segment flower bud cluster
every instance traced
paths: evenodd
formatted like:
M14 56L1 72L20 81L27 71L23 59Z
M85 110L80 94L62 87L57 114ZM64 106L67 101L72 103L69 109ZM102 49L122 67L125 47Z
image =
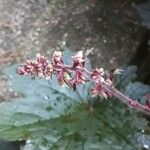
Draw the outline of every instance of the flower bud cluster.
M114 84L113 83L112 80L108 77L107 76L105 80L104 74L105 75L104 69L102 68L98 69L96 69L91 72L91 77L95 82L95 86L91 88L91 93L96 96L97 95L101 96L99 97L104 97L106 100L108 96L110 96L112 95L107 92L109 91L107 91L103 88L102 83L104 82L110 85Z
M28 76L32 76L45 77L46 79L50 79L51 76L53 71L53 67L51 63L43 56L39 54L37 54L37 56L36 60L34 60L28 59L25 63L25 64L19 67L17 71L18 74Z
M112 73L109 74L105 72L103 68L97 68L91 71L88 71L85 67L86 55L85 57L82 51L77 52L73 57L72 55L72 65L69 66L64 64L62 52L58 51L54 51L52 57L51 61L50 61L46 58L43 56L38 54L36 58L36 60L32 60L28 59L25 63L25 64L19 67L17 71L18 74L28 76L32 76L43 77L47 79L49 79L54 75L56 76L59 84L62 85L66 84L71 87L75 90L79 84L84 84L89 81L93 81L93 84L90 91L93 96L99 96L103 98L107 99L107 97L114 96L121 100L123 102L130 106L140 110L148 111L150 114L150 103L148 100L145 106L131 99L124 95L120 92L113 86L114 80L115 75L120 74L124 70L117 69Z

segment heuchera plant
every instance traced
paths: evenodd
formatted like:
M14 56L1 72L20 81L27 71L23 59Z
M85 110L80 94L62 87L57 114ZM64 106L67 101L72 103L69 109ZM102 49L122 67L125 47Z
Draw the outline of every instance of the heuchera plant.
M114 85L115 80L115 75L120 74L124 70L118 69L117 68L114 72L107 74L109 73L105 72L103 68L98 68L91 70L91 71L86 68L85 67L85 62L87 59L87 55L85 54L81 51L77 52L73 57L72 55L72 64L68 65L64 64L63 57L63 55L61 51L54 51L52 57L51 61L50 61L45 57L42 55L38 54L36 60L33 60L29 59L22 65L18 68L17 73L21 75L37 77L43 77L48 80L52 79L52 75L56 76L58 81L61 86L65 84L66 84L71 87L75 91L79 84L85 84L90 81L94 82L93 83L90 92L93 96L98 96L102 97L106 99L109 97L115 96L116 97L120 100L128 105L128 106L140 111L150 114L150 97L148 94L146 103L144 105L128 97L116 89Z

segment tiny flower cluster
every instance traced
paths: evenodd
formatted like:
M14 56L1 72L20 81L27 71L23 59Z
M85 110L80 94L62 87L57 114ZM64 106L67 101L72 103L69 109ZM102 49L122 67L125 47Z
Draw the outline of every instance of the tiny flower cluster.
M51 61L50 61L45 57L39 54L37 55L36 60L32 60L28 59L25 63L25 64L19 67L17 71L18 74L28 76L33 76L44 77L47 79L51 79L52 75L56 75L59 84L62 85L66 84L70 86L75 90L79 84L84 84L89 81L93 81L93 86L92 86L90 91L93 96L99 96L104 98L107 99L107 97L114 96L121 100L123 102L130 106L140 110L143 110L150 113L150 105L148 102L145 106L131 99L124 95L120 92L113 86L114 80L115 75L120 74L124 70L118 69L117 69L112 73L106 73L103 68L97 68L91 71L87 70L85 67L86 55L84 55L82 51L77 52L73 57L72 55L72 65L69 66L65 64L63 60L63 56L62 52L58 51L54 51Z
M53 67L49 61L43 56L38 54L37 57L37 59L36 60L32 60L28 59L23 66L20 66L17 71L18 74L28 76L32 76L45 77L46 79L50 79L51 75L53 71Z
M58 51L54 51L51 62L43 56L39 54L37 56L36 60L32 60L28 59L25 63L25 64L19 67L17 71L19 75L34 76L41 77L45 77L46 79L50 79L53 73L56 76L60 85L66 84L72 87L74 91L75 90L76 90L77 85L81 84L85 84L87 81L92 80L94 81L94 85L90 90L92 95L96 96L98 95L107 99L108 96L112 96L110 95L112 94L102 88L101 83L104 82L105 82L110 85L113 85L113 79L110 75L106 77L103 77L106 75L103 68L97 69L92 70L91 72L89 71L88 73L84 71L86 70L85 66L85 62L86 58L85 59L82 51L77 52L73 57L72 55L72 66L68 66L64 64L62 52ZM88 80L86 77L87 77L87 76L88 75Z

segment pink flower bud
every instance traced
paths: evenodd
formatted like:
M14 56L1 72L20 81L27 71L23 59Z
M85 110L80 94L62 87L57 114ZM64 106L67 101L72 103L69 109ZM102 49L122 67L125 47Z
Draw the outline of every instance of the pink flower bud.
M83 63L84 62L83 55L83 51L80 51L76 53L77 54L72 57L73 58L73 62L76 63Z
M78 66L83 67L84 67L84 63L85 61L83 57L83 51L80 51L76 53L72 58L73 62L73 66L74 68Z
M91 73L91 78L95 80L100 78L98 77L102 77L104 74L104 69L103 68L97 69L98 68L94 69Z
M62 62L62 52L60 51L54 51L53 56L54 57L52 57L55 63L58 63Z

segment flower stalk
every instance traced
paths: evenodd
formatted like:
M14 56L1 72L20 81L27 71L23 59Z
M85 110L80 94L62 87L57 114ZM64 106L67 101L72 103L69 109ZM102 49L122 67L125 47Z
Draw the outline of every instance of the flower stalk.
M86 84L86 82L92 81L93 83L92 87L91 87L90 91L93 96L99 96L106 99L113 96L117 98L130 107L131 107L137 110L150 114L150 98L148 99L147 100L145 105L143 105L136 101L131 99L119 91L114 87L114 81L115 75L120 74L121 74L122 70L118 69L117 69L112 73L109 74L105 72L103 68L97 68L91 71L87 70L85 66L85 62L87 58L84 55L82 51L77 52L73 57L72 55L72 63L69 67L69 65L65 65L63 60L63 56L62 52L56 50L53 54L51 61L50 61L45 57L41 55L38 54L36 60L32 60L28 59L25 63L18 68L17 73L21 75L39 77L43 77L49 80L54 75L56 76L59 84L61 85L66 84L71 87L72 87L74 91L75 91L78 85L81 84Z

